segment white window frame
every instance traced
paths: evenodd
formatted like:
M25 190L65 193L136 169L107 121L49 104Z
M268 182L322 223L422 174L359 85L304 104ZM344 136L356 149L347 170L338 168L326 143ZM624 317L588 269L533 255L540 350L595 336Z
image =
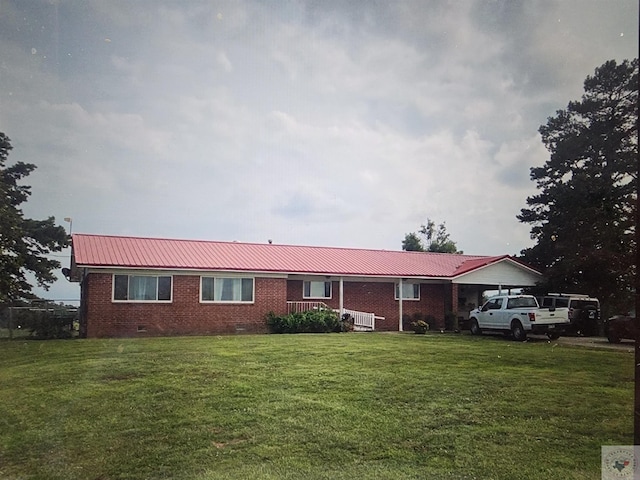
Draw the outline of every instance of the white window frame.
M199 297L200 303L211 304L242 304L246 305L255 303L255 277L245 276L212 276L205 275L200 277L200 290ZM212 279L214 283L214 293L215 291L215 284L216 280L230 279L234 280L238 280L242 283L242 280L252 280L252 298L250 301L244 300L207 300L203 299L203 279Z
M403 295L402 300L405 301L420 301L420 283L403 282L403 294L404 294L406 289L410 286L412 287L414 295L417 291L417 297L414 296L410 297L406 297ZM395 300L399 300L399 283L395 283L394 288L394 292Z
M112 276L112 303L172 303L173 299L173 290L174 280L172 275L150 274L120 273L114 273ZM129 292L131 277L148 277L156 278L155 299L129 299ZM127 276L127 299L116 299L116 277L124 277ZM159 278L170 278L170 286L169 299L158 300L159 287Z
M332 281L328 280L304 280L302 287L303 292L302 293L303 299L332 299L333 290ZM326 284L329 283L329 296L314 296L310 294L312 290L311 285L309 287L310 295L308 296L305 295L306 289L306 284L313 284L311 283L321 283L325 285L323 289L326 289Z

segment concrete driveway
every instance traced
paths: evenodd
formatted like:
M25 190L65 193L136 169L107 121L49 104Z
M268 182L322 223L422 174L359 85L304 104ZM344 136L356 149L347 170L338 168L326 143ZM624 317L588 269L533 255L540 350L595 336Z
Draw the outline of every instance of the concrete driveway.
M590 348L606 349L624 351L634 352L635 342L628 340L622 340L621 343L615 344L609 343L605 337L560 337L559 339L550 341L546 336L534 335L529 335L529 341L541 341L555 343L562 345L567 345Z

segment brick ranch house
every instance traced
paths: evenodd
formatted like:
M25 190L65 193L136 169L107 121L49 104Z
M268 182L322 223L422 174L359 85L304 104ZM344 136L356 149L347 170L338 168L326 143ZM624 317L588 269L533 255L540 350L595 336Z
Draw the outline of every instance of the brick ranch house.
M397 331L409 328L408 318L417 313L435 316L437 328L445 328L445 312L452 312L460 319L481 302L482 291L535 285L541 278L540 273L508 256L484 256L343 248L166 239L73 234L70 280L81 283L81 335L88 337L199 335L245 332L266 332L265 315L269 312L280 314L324 304L334 309L368 313L372 323L368 328L383 331Z

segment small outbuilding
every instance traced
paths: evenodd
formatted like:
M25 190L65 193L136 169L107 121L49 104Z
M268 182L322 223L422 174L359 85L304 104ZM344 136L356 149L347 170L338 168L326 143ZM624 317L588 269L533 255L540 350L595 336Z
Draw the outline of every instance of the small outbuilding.
M360 328L381 331L397 331L409 328L409 319L417 314L434 317L434 328L445 328L445 315L463 319L467 312L480 304L483 291L532 286L542 279L540 273L508 255L490 256L267 244L74 234L72 238L71 280L79 282L81 289L80 323L82 336L91 337L198 335L249 332L266 332L265 315L270 312L280 314L313 308L326 307L353 314Z

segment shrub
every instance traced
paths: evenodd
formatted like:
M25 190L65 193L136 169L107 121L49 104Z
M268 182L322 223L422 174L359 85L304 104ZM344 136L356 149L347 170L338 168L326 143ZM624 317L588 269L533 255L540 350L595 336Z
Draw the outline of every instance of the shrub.
M266 316L266 323L271 333L322 333L350 331L353 325L349 326L349 321L345 319L340 319L338 314L332 310L328 309L318 309L294 313L282 316L279 316L270 311Z
M411 323L412 328L416 334L424 334L428 331L430 327L428 323L422 320L418 320Z

